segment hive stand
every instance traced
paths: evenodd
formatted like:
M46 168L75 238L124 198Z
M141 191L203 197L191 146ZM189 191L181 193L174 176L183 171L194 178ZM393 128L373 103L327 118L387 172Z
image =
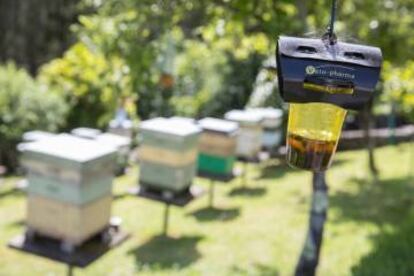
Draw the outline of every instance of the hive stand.
M6 167L0 165L0 187L3 181L3 177L6 173L7 171Z
M243 167L241 177L242 184L243 188L246 188L248 180L248 172L251 164L257 164L261 165L264 162L269 160L271 158L270 157L269 153L265 152L260 152L256 157L252 158L239 157L238 160L239 161L243 163Z
M163 222L162 235L167 236L168 232L169 221L170 207L172 205L178 207L184 207L197 198L201 197L205 191L200 187L192 186L187 190L179 194L175 194L171 192L167 191L160 191L145 187L145 184L141 185L138 187L130 189L129 193L136 196L147 199L163 203L165 204L165 209L163 218Z
M120 245L131 236L130 234L125 232L120 229L121 225L121 219L113 217L108 227L77 248L65 248L61 241L42 236L29 231L24 234L14 237L8 244L9 247L27 253L42 257L62 263L66 264L68 268L67 273L68 276L73 276L75 267L84 268L101 257L110 250Z
M240 170L234 169L232 174L230 175L220 175L203 172L198 171L198 177L210 180L209 195L209 204L208 202L210 208L214 208L214 190L216 182L227 183L231 182L234 179L240 175L241 175L241 171Z

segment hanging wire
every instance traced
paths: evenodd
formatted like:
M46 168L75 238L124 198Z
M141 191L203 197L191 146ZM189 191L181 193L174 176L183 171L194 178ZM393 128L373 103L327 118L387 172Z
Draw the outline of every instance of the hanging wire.
M335 24L337 13L337 0L332 0L331 13L330 19L330 23L327 29L327 33L324 36L324 38L327 38L332 46L334 44L336 43Z

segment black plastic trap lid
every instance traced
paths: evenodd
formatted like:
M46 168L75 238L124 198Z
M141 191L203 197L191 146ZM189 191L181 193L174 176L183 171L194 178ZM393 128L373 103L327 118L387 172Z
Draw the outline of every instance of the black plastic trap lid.
M278 50L282 55L294 58L300 58L321 60L334 62L337 63L343 63L363 66L380 68L382 63L382 53L380 48L376 47L340 42L339 41L332 45L328 42L321 39L304 38L281 36L278 43Z
M288 103L306 103L317 102L334 104L346 109L361 110L373 97L376 86L380 77L382 58L381 50L376 47L339 42L332 43L328 40L281 36L279 40L276 54L277 62L277 70L279 82L279 90L282 98Z

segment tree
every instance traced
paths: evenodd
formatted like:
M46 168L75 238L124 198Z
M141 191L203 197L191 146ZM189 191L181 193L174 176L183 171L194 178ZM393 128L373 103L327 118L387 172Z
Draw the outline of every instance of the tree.
M38 67L42 64L53 58L62 54L69 46L72 42L73 38L70 34L69 28L76 20L78 12L77 5L80 0L55 0L51 1L45 0L4 0L0 2L0 31L1 35L0 44L0 62L14 61L17 64L26 68L33 76L37 71Z

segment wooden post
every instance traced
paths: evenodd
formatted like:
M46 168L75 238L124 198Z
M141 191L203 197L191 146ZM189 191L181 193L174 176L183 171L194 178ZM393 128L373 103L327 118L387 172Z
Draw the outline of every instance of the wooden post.
M247 160L245 163L244 161L243 173L242 171L243 175L243 180L242 178L243 184L243 188L246 188L247 186L248 177L247 173L248 175L248 171L249 165Z
M209 200L209 207L212 208L213 208L214 194L214 189L215 181L211 179L210 182Z
M324 227L327 215L328 205L328 189L325 178L325 173L313 173L313 186L312 203L310 212L309 227L305 242L295 273L296 276L314 276L319 262L320 252L321 246L322 244Z
M168 203L166 203L165 208L163 222L163 232L162 232L164 236L167 236L168 230L169 216L170 204Z
M373 127L373 121L372 110L373 102L371 101L366 107L363 112L364 116L364 132L367 146L368 150L369 168L372 174L376 179L379 173L375 161L374 153L375 147L375 142L371 135L371 130Z
M74 276L74 268L70 263L68 266L67 276Z

